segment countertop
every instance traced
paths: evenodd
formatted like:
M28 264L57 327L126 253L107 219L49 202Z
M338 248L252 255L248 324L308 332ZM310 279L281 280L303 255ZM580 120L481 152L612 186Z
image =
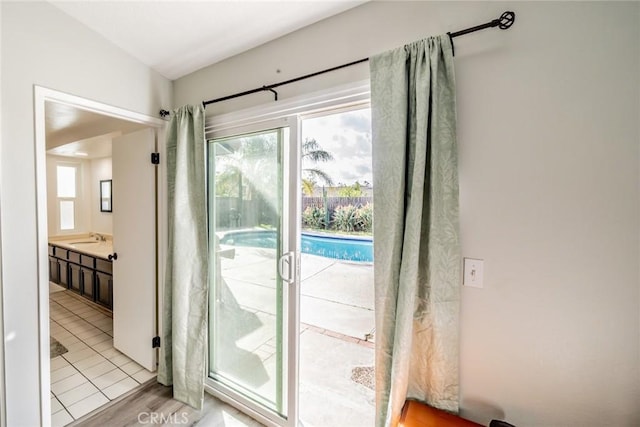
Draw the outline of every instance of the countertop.
M58 246L78 252L97 257L108 259L108 256L113 253L113 245L112 240L100 241L95 238L88 235L74 235L76 236L52 237L49 238L49 243Z

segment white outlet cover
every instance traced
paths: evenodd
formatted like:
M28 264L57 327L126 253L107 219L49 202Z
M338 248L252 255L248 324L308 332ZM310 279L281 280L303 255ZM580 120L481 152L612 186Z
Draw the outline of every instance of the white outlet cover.
M484 261L480 259L468 258L464 258L463 286L466 286L478 288L483 288L483 279Z

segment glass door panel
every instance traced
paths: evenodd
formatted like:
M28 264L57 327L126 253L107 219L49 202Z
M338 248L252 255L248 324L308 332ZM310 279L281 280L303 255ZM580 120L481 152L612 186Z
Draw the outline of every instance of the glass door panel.
M209 364L209 376L215 384L237 396L246 404L273 414L278 419L287 419L289 412L288 404L289 374L288 354L290 349L288 308L290 303L290 282L294 278L295 249L291 244L287 222L289 190L285 179L289 172L285 164L288 158L289 127L282 127L263 131L214 139L209 142L209 201L210 275L209 331L210 335Z

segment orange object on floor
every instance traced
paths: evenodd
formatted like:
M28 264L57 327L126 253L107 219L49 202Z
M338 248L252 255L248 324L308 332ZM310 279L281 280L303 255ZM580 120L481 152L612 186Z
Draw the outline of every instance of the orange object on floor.
M483 427L476 423L416 401L411 400L407 400L403 408L400 420L399 427Z

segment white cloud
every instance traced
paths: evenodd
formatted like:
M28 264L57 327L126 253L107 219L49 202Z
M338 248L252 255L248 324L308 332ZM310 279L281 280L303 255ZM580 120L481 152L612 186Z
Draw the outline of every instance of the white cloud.
M365 181L372 182L371 133L371 126L370 111L368 108L307 119L303 121L302 131L303 139L315 139L323 149L331 153L334 157L334 161L323 163L304 162L302 168L316 167L323 170L330 175L335 183L343 183L349 185L358 180L361 184Z

